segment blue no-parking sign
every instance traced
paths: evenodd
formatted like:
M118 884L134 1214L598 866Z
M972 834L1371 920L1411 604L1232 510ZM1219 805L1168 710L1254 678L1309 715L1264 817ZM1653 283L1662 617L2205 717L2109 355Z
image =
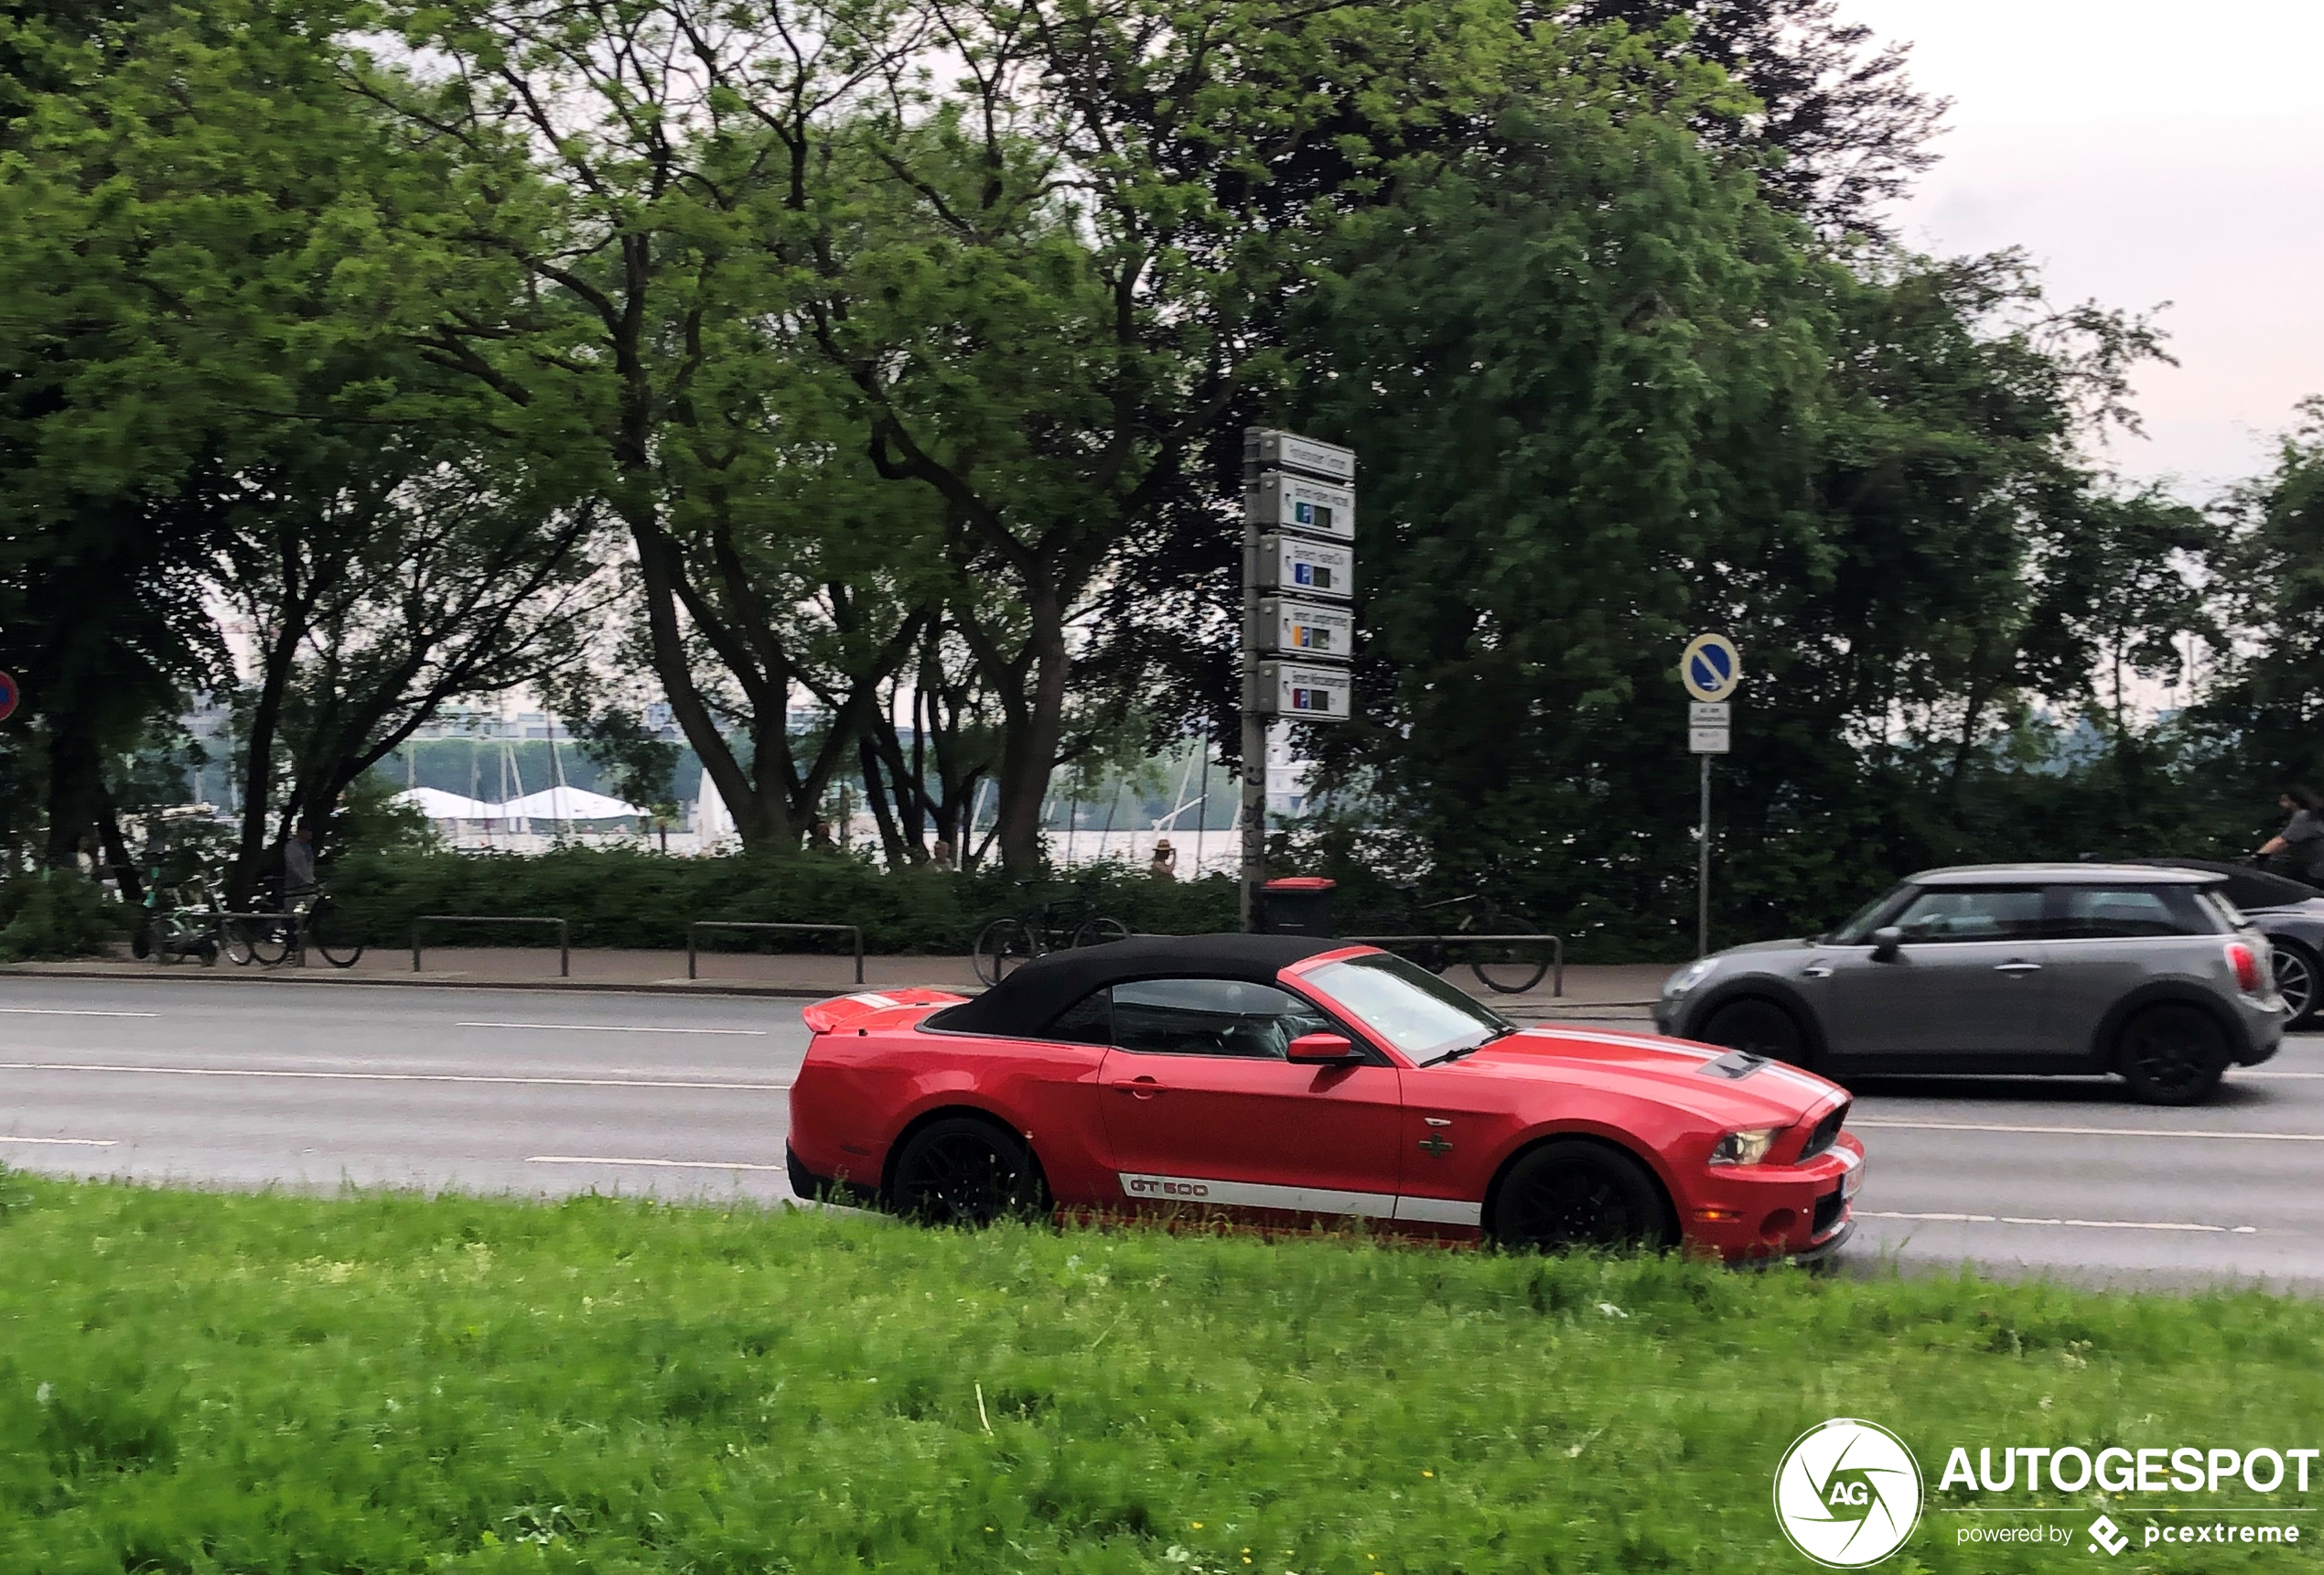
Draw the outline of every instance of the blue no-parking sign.
M1707 633L1695 636L1686 646L1682 657L1681 678L1689 694L1698 702L1725 702L1738 686L1742 669L1739 653L1733 642L1721 634Z

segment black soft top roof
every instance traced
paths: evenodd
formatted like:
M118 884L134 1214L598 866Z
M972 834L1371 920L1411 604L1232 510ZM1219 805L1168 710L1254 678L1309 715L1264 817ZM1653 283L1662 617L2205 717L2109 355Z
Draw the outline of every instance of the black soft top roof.
M1026 963L984 994L931 1015L925 1025L944 1030L998 1035L1038 1036L1068 1009L1099 987L1149 978L1187 976L1219 977L1273 984L1282 968L1310 956L1348 947L1350 943L1329 938L1224 933L1191 936L1140 936L1109 944L1052 953Z

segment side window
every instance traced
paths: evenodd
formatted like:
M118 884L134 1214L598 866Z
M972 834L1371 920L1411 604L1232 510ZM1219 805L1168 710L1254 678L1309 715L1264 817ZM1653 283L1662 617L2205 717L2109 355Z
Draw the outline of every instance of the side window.
M1275 987L1238 980L1182 978L1145 981L1114 987L1112 998L1114 1044L1123 1050L1145 1053L1198 1054L1283 1060L1291 1038L1329 1028L1329 1021L1314 1008Z
M1109 991L1102 987L1060 1015L1041 1037L1049 1040L1098 1045L1111 1043L1112 1015Z
M2066 939L2156 937L2217 933L2219 926L2194 890L2184 888L2123 888L2062 885L2053 891L2053 933Z
M2043 933L2043 893L2039 888L1973 889L1933 887L1921 890L1893 922L1906 941L1925 943L2030 940Z

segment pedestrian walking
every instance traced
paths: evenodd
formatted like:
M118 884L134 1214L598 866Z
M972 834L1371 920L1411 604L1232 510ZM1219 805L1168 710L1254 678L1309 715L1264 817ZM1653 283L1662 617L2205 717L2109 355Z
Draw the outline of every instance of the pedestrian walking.
M2304 784L2292 784L2279 797L2279 806L2291 815L2284 829L2256 850L2261 859L2283 854L2297 877L2313 884L2324 883L2324 798Z

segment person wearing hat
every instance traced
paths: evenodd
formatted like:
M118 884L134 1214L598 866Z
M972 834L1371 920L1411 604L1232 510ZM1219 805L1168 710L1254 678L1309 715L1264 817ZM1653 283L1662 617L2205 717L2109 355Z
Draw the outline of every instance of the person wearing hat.
M1176 850L1168 838L1161 838L1156 843L1149 866L1149 874L1159 879L1175 880L1175 867Z

